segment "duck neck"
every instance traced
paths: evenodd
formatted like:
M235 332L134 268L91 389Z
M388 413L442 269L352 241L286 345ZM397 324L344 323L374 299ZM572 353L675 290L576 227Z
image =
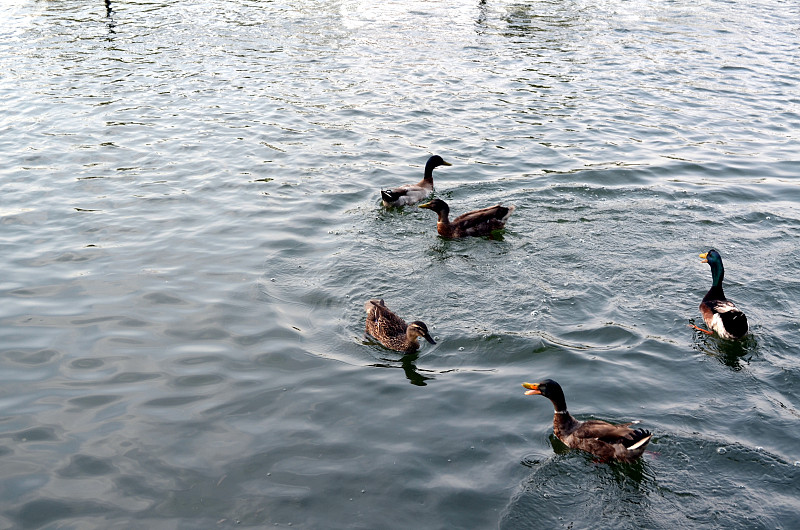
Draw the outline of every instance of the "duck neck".
M557 415L568 415L567 407L564 395L560 388L557 389L552 396L548 396L553 404L555 413Z
M431 186L433 183L433 171L436 166L429 160L426 164L424 172L424 177L422 181L430 184Z
M439 235L446 238L450 238L454 237L454 230L449 221L448 215L449 211L448 210L438 211L437 231Z
M717 287L722 289L722 284L724 277L724 268L722 264L718 262L713 262L715 263L711 263L712 281L712 288Z
M553 414L553 431L558 439L563 440L565 436L569 435L575 428L575 421L567 410L567 403L562 392L557 392L556 395L549 399L553 402L553 408L555 411Z
M417 339L417 335L412 331L411 327L407 327L406 332L406 352L412 352L416 351L419 347L419 343Z
M553 426L556 437L563 441L568 436L576 430L580 426L580 422L574 418L565 410L561 411L556 411L553 418Z
M704 297L704 301L709 300L725 300L722 284L724 277L724 269L721 263L715 263L717 262L711 264L712 280L712 286Z

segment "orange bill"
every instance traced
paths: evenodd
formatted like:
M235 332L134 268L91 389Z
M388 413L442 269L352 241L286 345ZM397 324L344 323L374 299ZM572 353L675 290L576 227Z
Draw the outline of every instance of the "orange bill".
M538 384L533 384L525 382L526 383L522 383L522 386L529 390L524 394L527 395L541 395L541 391L538 388Z

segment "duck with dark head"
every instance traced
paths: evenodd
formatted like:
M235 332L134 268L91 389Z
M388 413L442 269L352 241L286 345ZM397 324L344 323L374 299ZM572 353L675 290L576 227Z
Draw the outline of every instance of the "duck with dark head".
M367 313L366 324L366 333L378 340L381 344L390 349L410 353L416 351L419 347L418 337L422 337L431 344L437 344L431 336L425 323L421 321L415 321L408 324L400 317L388 308L383 299L373 299L365 303L365 309Z
M470 236L484 236L491 235L493 231L503 229L507 220L515 209L515 206L504 207L500 204L466 213L456 217L453 221L449 220L450 209L447 203L439 199L434 199L418 207L432 210L438 214L437 231L440 236L447 238L460 238Z
M555 409L553 423L555 436L570 448L583 450L596 456L605 461L616 460L626 462L632 462L641 457L652 436L651 432L641 429L631 429L630 426L637 422L614 424L599 420L590 420L583 422L576 419L568 412L565 397L561 386L550 378L537 383L523 383L522 386L527 389L524 395L541 395L551 400Z
M383 205L387 207L398 207L415 204L420 201L428 197L432 193L434 188L433 179L433 171L436 167L443 166L451 166L452 164L443 160L441 156L435 155L429 158L425 167L423 180L415 184L409 184L381 191Z
M704 297L699 307L708 330L691 325L695 329L710 334L715 333L723 339L742 339L747 333L749 328L747 318L743 312L737 308L735 304L726 298L722 286L724 275L724 269L721 256L718 251L712 248L708 252L699 255L703 263L709 263L712 275L712 285Z

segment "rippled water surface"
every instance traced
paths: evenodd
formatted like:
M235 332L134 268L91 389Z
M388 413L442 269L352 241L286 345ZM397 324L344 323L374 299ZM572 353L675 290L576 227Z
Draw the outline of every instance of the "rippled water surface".
M800 11L793 1L675 1L392 2L314 1L85 2L20 0L3 3L0 30L0 218L3 274L0 278L0 528L193 528L287 526L302 528L795 528L800 517L800 357L797 346L800 287ZM520 383L551 377L563 384L571 411L582 419L637 420L655 434L644 459L633 465L603 464L561 445L552 435L552 408L544 398L524 396ZM416 181L433 152L454 164L435 171L436 192L457 213L501 202L518 207L500 238L439 239L431 211L382 209L378 189ZM753 333L743 342L727 342L689 329L702 321L697 306L710 284L710 270L696 256L714 246L724 255L726 292L748 315ZM405 357L364 338L364 303L378 296L407 319L426 321L438 343Z

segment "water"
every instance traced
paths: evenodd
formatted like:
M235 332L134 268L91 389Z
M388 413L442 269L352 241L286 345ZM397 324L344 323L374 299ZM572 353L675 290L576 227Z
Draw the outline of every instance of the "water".
M800 516L798 301L800 210L798 8L786 2L356 2L104 2L19 2L4 3L0 60L0 163L3 275L0 279L0 487L2 528L178 528L253 527L340 528L719 527L794 528ZM563 384L571 411L581 419L638 420L655 435L643 460L635 465L601 465L553 440L550 403L524 394L520 383L548 377ZM436 237L433 213L421 210L383 211L378 189L417 180L432 152L454 164L435 171L437 192L456 213L501 202L518 206L502 238L446 241ZM753 333L747 341L732 344L691 331L711 275L696 255L715 246L726 264L726 292L749 316ZM438 343L405 357L363 339L363 301L379 296L404 317L426 321Z

